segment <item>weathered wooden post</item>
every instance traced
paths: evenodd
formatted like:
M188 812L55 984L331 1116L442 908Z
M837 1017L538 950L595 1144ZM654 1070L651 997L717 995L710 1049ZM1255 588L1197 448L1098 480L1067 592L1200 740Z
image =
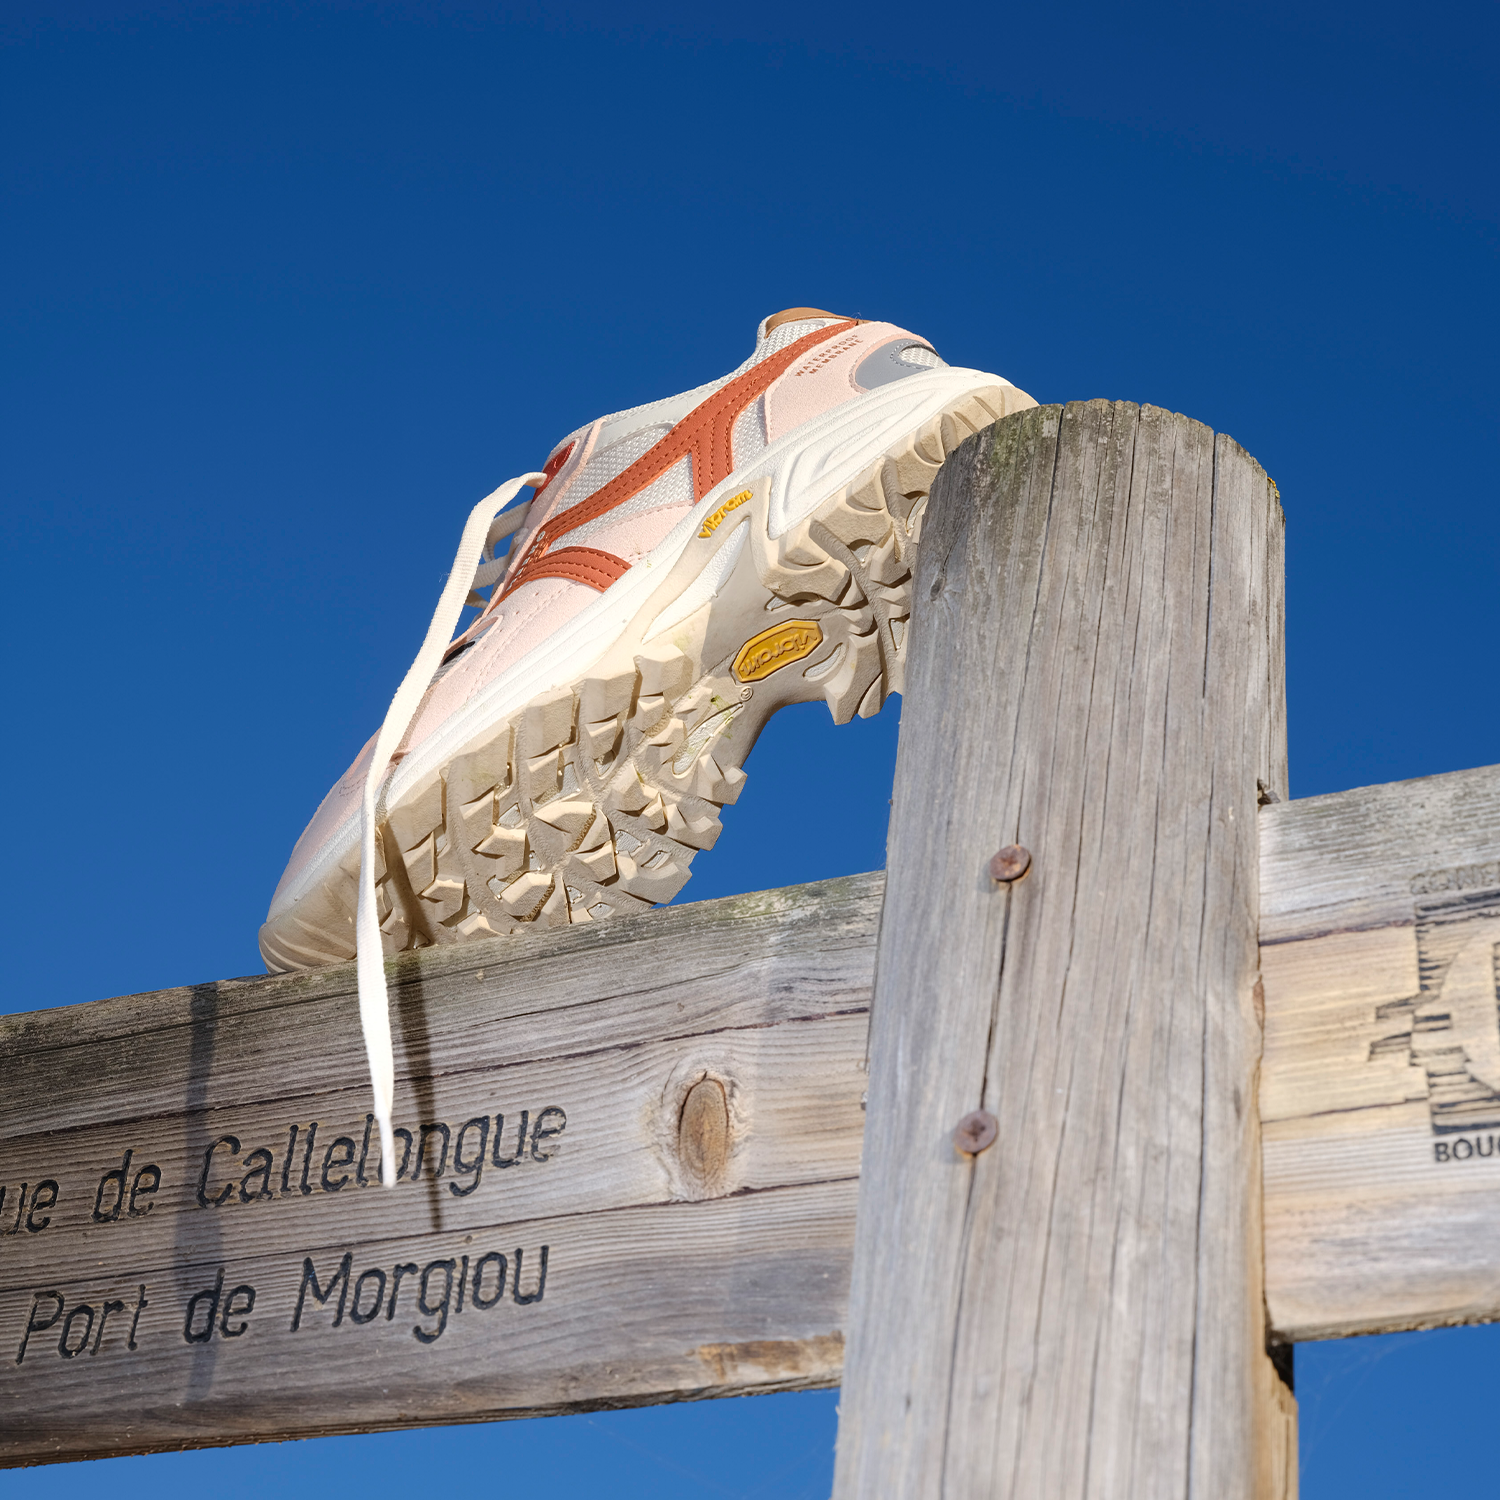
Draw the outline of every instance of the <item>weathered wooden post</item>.
M916 589L870 1040L870 1077L835 1495L839 1497L1224 1500L1295 1493L1295 1406L1266 1349L1260 1222L1257 804L1286 796L1282 647L1282 519L1274 484L1234 441L1159 408L1093 402L1027 410L978 435L947 462L929 503ZM955 1127L977 1109L998 1122L992 1143L971 1155L955 1147ZM1011 882L991 877L991 857L1010 844L1030 850L1030 870ZM958 1139L982 1147L987 1120Z

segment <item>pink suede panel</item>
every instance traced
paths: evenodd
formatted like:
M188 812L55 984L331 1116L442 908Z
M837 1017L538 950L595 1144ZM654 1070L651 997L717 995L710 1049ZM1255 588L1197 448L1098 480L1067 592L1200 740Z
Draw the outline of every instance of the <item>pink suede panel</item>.
M558 579L543 579L523 587L502 605L493 624L465 651L428 691L400 747L402 755L411 751L493 679L550 636L600 594L589 586ZM273 898L273 906L282 889L295 881L309 862L351 822L357 828L364 782L375 738L373 734L350 769L329 791L296 844Z
M350 768L328 792L296 844L272 900L273 908L279 899L282 889L295 881L303 869L350 819L358 820L365 777L376 738L372 734Z
M589 544L614 554L633 566L653 550L690 507L671 506L624 518L616 524L605 526L591 536Z
M477 642L459 657L426 696L401 747L408 752L490 682L562 628L566 622L599 597L599 592L587 585L562 579L543 578L525 585L501 603ZM614 554L632 566L656 547L687 510L686 506L671 506L627 518L590 536L589 545Z
M558 630L579 611L600 596L597 591L587 585L562 579L541 579L523 586L497 609L493 623L468 650L458 657L427 693L402 744L403 751L411 751L490 682Z
M898 337L916 341L916 337L890 323L872 322L859 325L813 351L809 357L791 366L769 387L765 395L766 435L770 443L812 418L817 417L861 393L853 381L854 372L865 357L877 347Z

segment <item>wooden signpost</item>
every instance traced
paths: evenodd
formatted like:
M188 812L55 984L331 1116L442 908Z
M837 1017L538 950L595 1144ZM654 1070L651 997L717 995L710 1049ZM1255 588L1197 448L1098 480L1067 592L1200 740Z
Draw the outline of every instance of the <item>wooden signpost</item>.
M399 1182L383 1190L369 1161L368 1088L352 966L114 1000L4 1020L7 1090L0 1223L0 1459L17 1462L542 1413L838 1381L860 1148L863 1053L881 879L874 875L825 887L807 904L794 891L661 911L646 923L624 921L411 955L395 963Z
M842 1384L838 1496L1288 1497L1297 1487L1289 1347L1294 1340L1494 1319L1500 1303L1500 767L1292 802L1285 800L1280 511L1274 485L1232 441L1158 409L1097 402L1018 413L966 444L942 472L928 508L914 607L888 872L406 956L392 965L402 1180L389 1193L374 1184L352 966L135 996L0 1021L0 1462L12 1464Z

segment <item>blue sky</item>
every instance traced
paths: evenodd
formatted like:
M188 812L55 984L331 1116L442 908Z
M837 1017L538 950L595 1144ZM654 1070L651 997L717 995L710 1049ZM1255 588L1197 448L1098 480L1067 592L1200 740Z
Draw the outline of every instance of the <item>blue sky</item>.
M760 316L798 303L894 321L928 336L950 361L996 369L1045 402L1106 395L1170 406L1235 435L1273 474L1288 510L1290 757L1294 796L1500 761L1500 697L1493 686L1497 403L1497 14L1493 5L1252 5L1032 8L767 3L710 19L702 6L192 3L9 4L0 19L2 610L12 729L1 746L11 817L6 1008L18 1011L258 970L255 933L291 842L374 724L421 636L467 506L585 419L702 382L741 360ZM706 1495L826 1494L835 1397L816 1395L112 1462L107 1481L125 1494L261 1487L325 1496L407 1488L430 1476L548 1484L552 1495L649 1495L689 1479ZM1476 1329L1305 1347L1297 1355L1306 1500L1408 1496L1489 1477L1483 1392L1500 1334ZM820 708L784 715L754 752L746 792L683 900L880 866L897 728L896 710L835 732ZM107 1476L81 1465L6 1477L13 1492L60 1497Z

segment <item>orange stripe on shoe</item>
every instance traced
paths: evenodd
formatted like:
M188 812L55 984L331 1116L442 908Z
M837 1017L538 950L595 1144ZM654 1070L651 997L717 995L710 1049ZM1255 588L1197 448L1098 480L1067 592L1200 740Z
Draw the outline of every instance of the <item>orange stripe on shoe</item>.
M616 556L603 550L585 547L567 547L548 553L529 562L526 566L527 581L549 577L561 578L586 584L602 592L627 571L630 565Z
M561 576L542 567L552 541L613 510L653 482L684 457L691 457L695 503L732 473L732 433L736 419L783 372L813 348L857 326L852 318L806 335L751 368L704 401L632 465L585 500L560 512L536 531L525 557L504 587L502 598L537 577Z

